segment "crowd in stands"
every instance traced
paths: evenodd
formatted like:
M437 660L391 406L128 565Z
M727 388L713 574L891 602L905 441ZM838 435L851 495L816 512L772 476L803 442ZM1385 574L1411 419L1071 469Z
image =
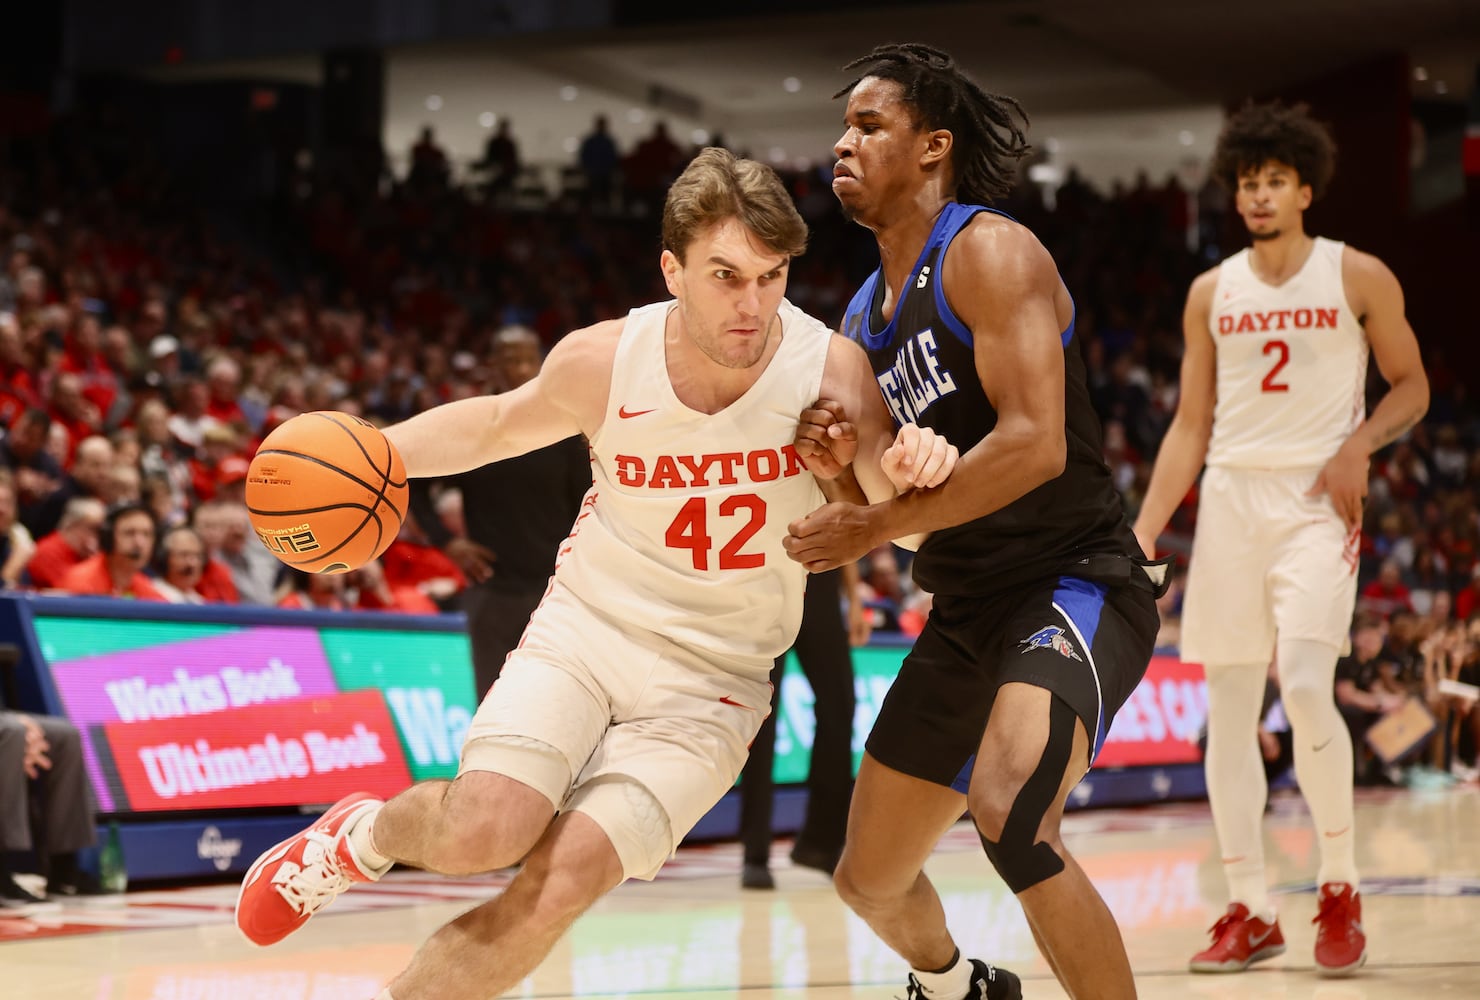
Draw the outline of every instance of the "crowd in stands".
M688 155L662 129L624 157L598 121L569 168L581 181L535 210L506 197L520 169L517 145L506 126L493 136L474 180L456 182L429 129L412 152L405 177L386 178L384 161L301 167L263 210L272 238L242 241L182 194L136 130L98 116L60 119L42 136L0 141L0 586L160 600L428 612L455 607L465 578L412 518L380 562L340 577L287 572L252 536L242 495L249 456L265 434L296 412L336 408L387 424L446 400L500 390L488 347L498 329L527 326L547 345L566 332L660 297L655 202ZM1440 691L1439 679L1474 683L1480 658L1480 417L1457 373L1435 365L1428 419L1374 458L1359 571L1363 620L1382 637L1373 664L1343 666L1349 709L1377 717L1411 694L1439 717L1447 754L1473 761L1480 721L1474 702ZM1076 326L1105 436L1105 457L1133 515L1176 403L1183 299L1193 276L1239 245L1225 240L1224 203L1210 188L1190 193L1174 179L1098 192L1072 173L1049 202L1029 182L1002 208L1028 224L1052 252L1077 303ZM836 318L875 260L872 240L838 213L825 169L783 173L812 232L808 253L794 266L788 297L819 317ZM883 549L865 559L863 587L877 627L919 631L930 601L911 587L905 554ZM1161 544L1186 555L1197 510L1194 489ZM1176 645L1180 587L1163 599L1163 645ZM439 511L454 538L464 533L455 493Z

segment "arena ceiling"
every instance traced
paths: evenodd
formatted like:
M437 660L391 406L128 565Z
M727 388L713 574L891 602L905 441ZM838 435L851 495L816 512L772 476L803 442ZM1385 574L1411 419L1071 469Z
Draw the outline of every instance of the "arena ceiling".
M404 151L422 124L430 124L456 156L479 150L490 121L508 116L529 160L559 161L599 112L608 115L620 143L628 146L647 133L656 117L667 121L679 142L718 132L757 155L794 161L825 157L841 120L841 106L828 98L848 78L839 67L884 41L921 41L944 47L988 89L1017 97L1036 119L1035 138L1116 148L1129 157L1160 149L1162 165L1206 152L1219 107L1247 95L1264 94L1383 53L1403 52L1425 79L1412 82L1417 96L1463 101L1472 89L1480 60L1480 3L1475 0L1122 0L981 0L973 3L855 4L841 10L826 0L796 0L789 15L731 16L693 9L679 24L653 17L643 28L429 43L392 50L387 65L387 147ZM278 72L311 80L320 72L316 55L270 60ZM221 67L185 66L170 72L213 74Z

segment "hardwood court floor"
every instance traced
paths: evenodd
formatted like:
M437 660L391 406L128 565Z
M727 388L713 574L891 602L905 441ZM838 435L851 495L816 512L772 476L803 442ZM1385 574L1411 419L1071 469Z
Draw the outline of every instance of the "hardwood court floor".
M1471 785L1441 791L1362 793L1357 806L1369 963L1359 976L1343 980L1320 980L1312 972L1315 842L1298 796L1280 795L1266 824L1266 848L1289 952L1240 976L1192 976L1184 970L1224 903L1209 815L1203 804L1085 812L1071 815L1067 839L1123 926L1141 998L1318 998L1324 1000L1480 998L1480 790ZM228 921L235 885L130 894L124 906L76 908L27 920L0 919L0 998L17 1000L371 1000L427 934L474 901L496 893L508 876L455 880L399 872L376 887L354 889L297 935L268 950L243 944ZM738 889L738 850L733 843L685 849L657 882L625 884L581 920L540 969L510 995L535 998L614 997L709 1000L794 998L878 1000L903 994L903 966L838 900L821 874L788 866L784 842L777 844L775 893ZM1028 1000L1065 997L1039 957L1016 903L986 863L971 827L962 824L950 833L929 865L963 949L1022 973Z

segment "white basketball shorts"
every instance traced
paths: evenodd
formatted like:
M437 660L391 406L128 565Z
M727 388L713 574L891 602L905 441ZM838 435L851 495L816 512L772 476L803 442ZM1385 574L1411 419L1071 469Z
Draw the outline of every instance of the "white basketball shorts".
M651 879L688 832L735 783L770 704L769 662L717 663L651 632L631 629L603 617L555 581L473 719L465 740L460 771L490 771L507 775L542 792L559 811L584 811L612 839L627 877ZM529 746L552 748L558 753L529 753ZM652 815L654 799L663 815Z
M1305 496L1318 476L1319 469L1266 470L1208 467L1203 476L1182 619L1182 656L1186 661L1217 665L1270 663L1277 638L1320 641L1339 649L1346 648L1356 595L1359 534L1347 530L1327 495Z

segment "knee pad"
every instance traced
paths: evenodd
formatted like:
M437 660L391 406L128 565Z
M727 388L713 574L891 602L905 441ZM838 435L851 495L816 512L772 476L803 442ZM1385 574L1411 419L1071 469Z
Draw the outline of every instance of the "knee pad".
M458 775L470 771L486 771L500 774L520 782L543 794L557 811L561 809L573 782L570 766L564 754L553 746L531 738L509 735L477 737L464 743Z
M1049 735L1046 747L1038 765L1020 790L1010 810L999 841L993 842L977 829L988 859L1014 893L1018 894L1060 873L1065 867L1064 861L1048 843L1035 841L1041 821L1054 802L1073 749L1075 713L1064 701L1054 696L1051 701Z
M612 774L602 776L581 784L571 793L563 811L579 811L591 818L600 827L612 844L622 865L624 878L651 880L677 847L673 842L670 820L662 805L648 788L636 780L624 775Z

